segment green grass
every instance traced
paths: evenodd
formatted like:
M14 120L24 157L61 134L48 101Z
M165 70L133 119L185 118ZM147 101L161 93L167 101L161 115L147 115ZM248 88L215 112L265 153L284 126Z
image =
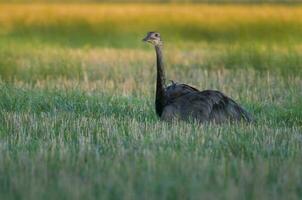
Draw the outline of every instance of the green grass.
M117 198L123 195L126 199L139 198L230 198L266 199L272 196L277 199L288 198L299 199L301 195L301 145L302 107L298 84L289 91L280 88L284 87L276 84L271 93L278 93L284 90L285 94L274 100L265 95L260 97L263 101L241 101L255 115L257 123L250 125L201 126L197 124L182 123L168 124L157 119L153 110L153 101L148 98L114 95L97 92L84 92L78 89L59 90L9 86L1 84L1 139L0 178L2 198L19 198L23 197L40 199L67 198L81 199L85 197L92 198ZM246 95L243 99L252 97Z
M0 199L121 199L223 199L302 199L302 80L301 29L300 8L281 6L214 6L200 5L196 6L162 5L126 5L127 10L135 9L127 18L118 5L68 5L51 7L32 5L0 5L1 36L0 41ZM194 123L180 122L168 123L160 121L155 114L154 103L155 77L155 54L152 48L141 42L141 38L154 24L159 26L165 41L164 52L168 79L187 83L202 89L219 89L243 105L255 117L255 124L202 125ZM107 25L99 15L108 9L114 13L108 17L114 26ZM163 9L153 18L155 9ZM172 17L167 14L173 8L175 12ZM73 13L69 19L65 13ZM201 9L205 16L198 14ZM183 26L189 21L189 26Z

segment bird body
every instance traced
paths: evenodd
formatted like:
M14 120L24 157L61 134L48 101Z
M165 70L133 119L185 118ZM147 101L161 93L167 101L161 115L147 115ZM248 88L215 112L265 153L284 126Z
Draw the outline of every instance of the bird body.
M186 84L180 84L173 82L172 83L172 84L167 87L166 87L165 91L167 100L168 99L174 99L180 97L185 94L193 92L199 92L199 90L193 87Z
M170 121L174 119L189 120L194 120L198 121L202 123L206 122L210 122L221 123L229 121L240 121L242 120L247 121L251 121L249 114L240 106L233 100L222 93L218 91L212 90L205 90L203 91L191 91L183 92L183 94L175 97L176 98L168 98L163 110L162 114L160 116L162 120Z
M143 40L152 44L155 46L157 66L157 74L156 91L155 106L157 115L163 120L167 121L180 120L194 120L203 123L210 122L219 123L239 121L243 121L250 122L251 120L250 114L233 100L225 95L221 92L214 90L207 90L201 91L193 87L186 84L181 84L172 82L172 84L166 87L162 51L162 42L159 33L153 32L149 32Z

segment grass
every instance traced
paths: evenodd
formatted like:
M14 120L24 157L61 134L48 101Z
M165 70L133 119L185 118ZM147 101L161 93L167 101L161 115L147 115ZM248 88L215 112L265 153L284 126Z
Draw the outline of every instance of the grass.
M147 5L131 4L122 9L117 5L5 5L0 6L1 39L0 46L0 199L117 199L122 197L128 199L301 199L302 193L302 128L301 53L300 7L257 5L250 6L214 5ZM194 85L201 89L219 89L239 102L253 114L256 120L254 124L201 125L193 123L177 122L170 124L158 120L154 110L155 59L153 49L139 42L147 30L155 28L162 31L165 43L165 58L168 78ZM107 18L101 17L107 13L111 13Z

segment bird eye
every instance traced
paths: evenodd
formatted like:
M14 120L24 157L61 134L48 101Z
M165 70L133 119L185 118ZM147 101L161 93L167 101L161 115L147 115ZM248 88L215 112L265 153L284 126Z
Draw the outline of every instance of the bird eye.
M155 33L155 37L158 37L160 35L157 33Z

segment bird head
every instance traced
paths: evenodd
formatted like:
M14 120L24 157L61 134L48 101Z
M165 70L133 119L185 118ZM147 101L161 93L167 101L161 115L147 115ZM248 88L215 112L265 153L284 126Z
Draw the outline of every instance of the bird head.
M159 33L157 32L148 32L146 36L143 40L144 42L148 42L154 45L154 46L158 46L162 45L162 41Z

